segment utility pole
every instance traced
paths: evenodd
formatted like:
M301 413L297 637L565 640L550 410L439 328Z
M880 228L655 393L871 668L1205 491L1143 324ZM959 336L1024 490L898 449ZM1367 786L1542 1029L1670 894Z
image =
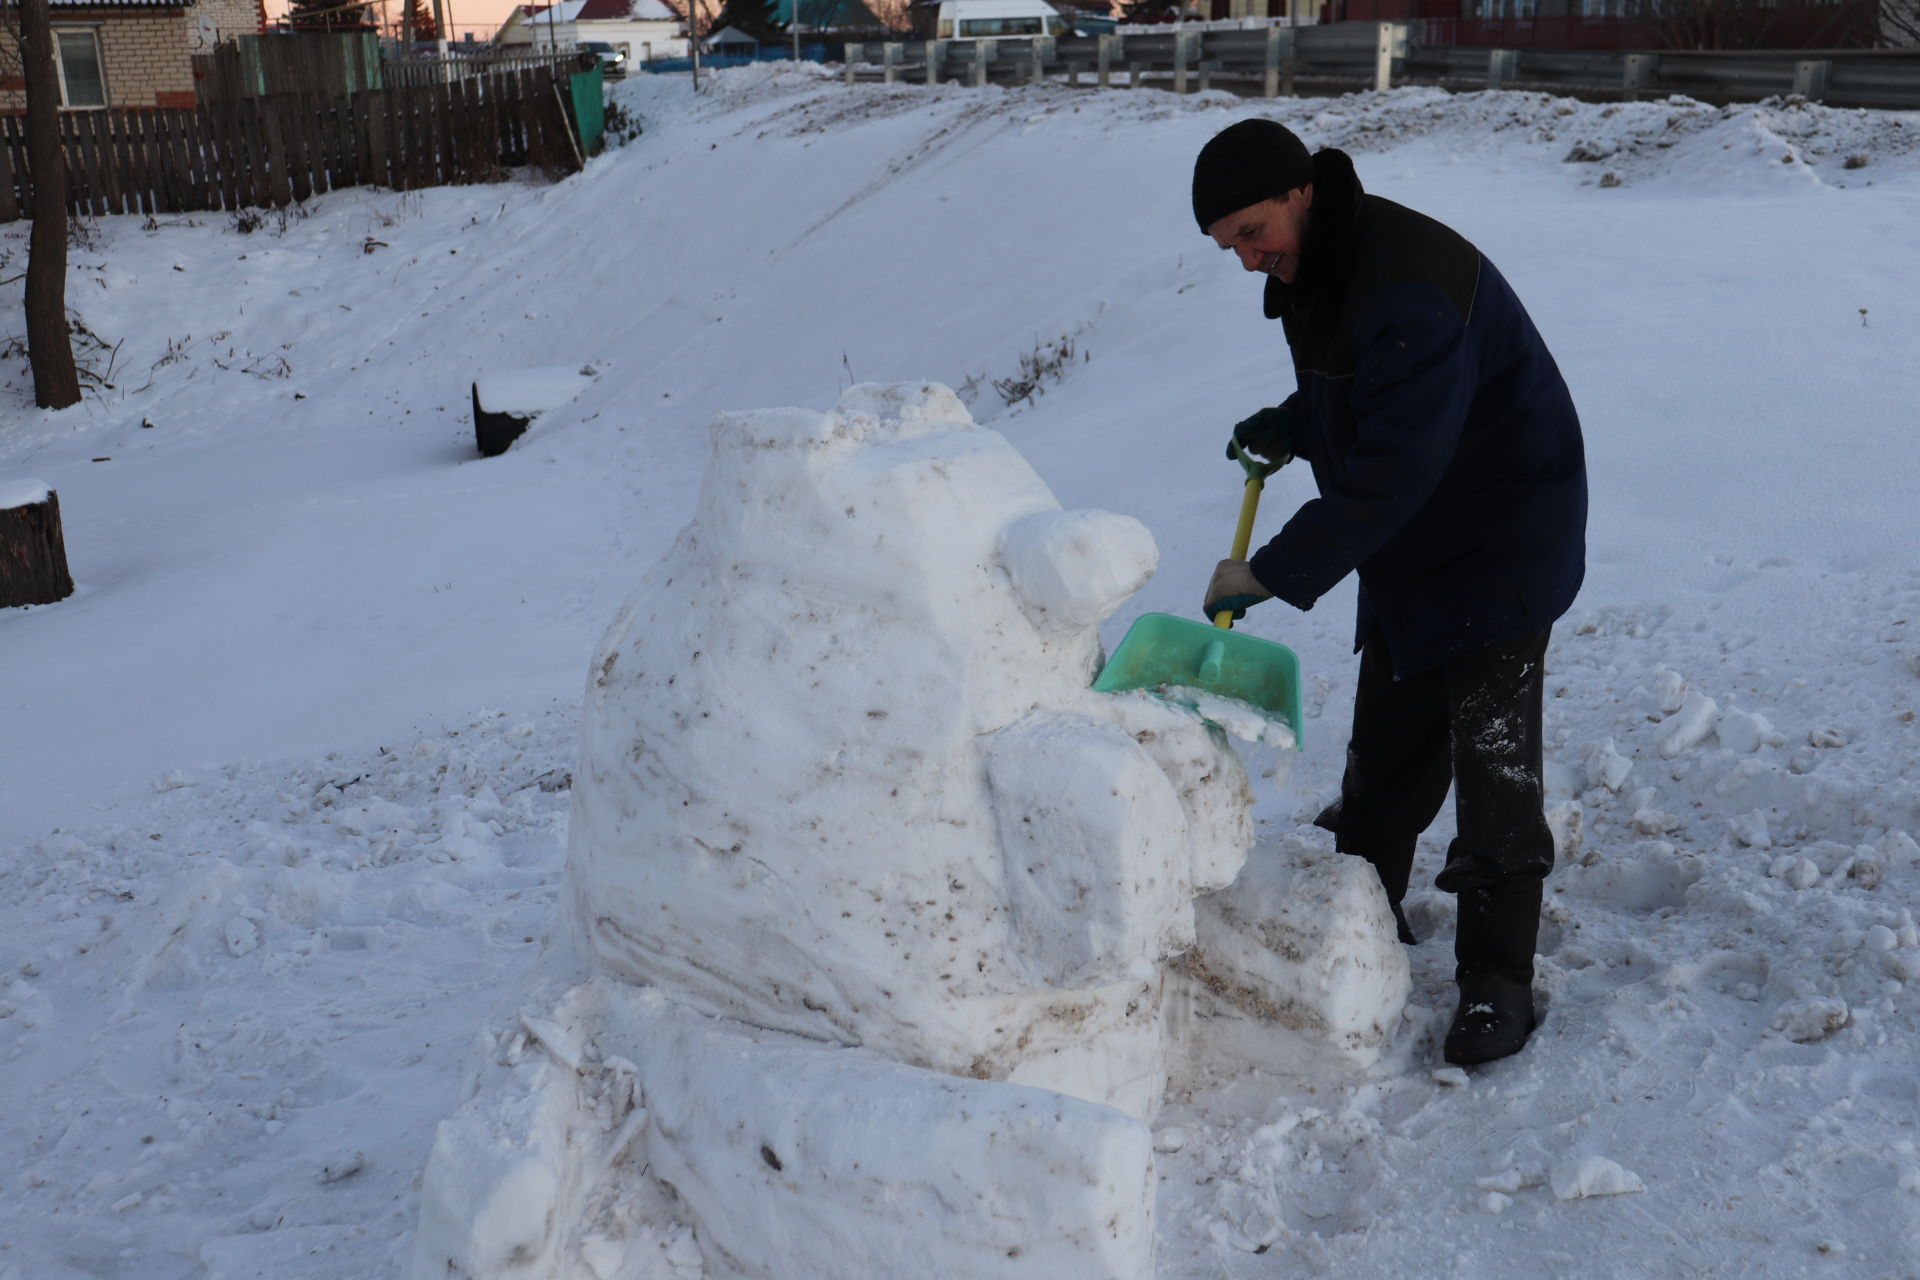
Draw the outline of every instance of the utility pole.
M792 42L792 60L797 63L800 59L799 26L799 0L787 0L790 6L790 31Z
M697 31L698 18L697 7L697 0L687 0L687 25L693 92L699 93L699 47Z

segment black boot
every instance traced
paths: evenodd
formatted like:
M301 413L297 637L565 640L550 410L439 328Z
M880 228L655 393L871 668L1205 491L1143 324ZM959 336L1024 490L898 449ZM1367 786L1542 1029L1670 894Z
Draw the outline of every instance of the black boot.
M1447 1063L1465 1066L1487 1062L1515 1054L1522 1048L1537 1024L1532 999L1531 983L1498 974L1465 974L1458 976L1459 1004L1445 1039L1444 1056Z
M1413 932L1405 914L1402 903L1398 901L1390 901L1390 906L1395 923L1398 939L1403 945L1410 946L1417 945L1418 939Z
M1537 1024L1532 995L1533 957L1537 938L1542 888L1540 880L1530 878L1463 889L1458 895L1459 918L1456 947L1459 1005L1445 1040L1444 1058L1450 1064L1471 1065L1503 1058L1520 1051Z

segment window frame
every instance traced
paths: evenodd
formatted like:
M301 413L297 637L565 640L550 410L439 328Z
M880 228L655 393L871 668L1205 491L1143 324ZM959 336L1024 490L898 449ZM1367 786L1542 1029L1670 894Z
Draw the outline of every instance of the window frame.
M52 28L54 40L55 65L60 91L60 106L63 111L105 110L110 108L111 98L106 72L102 34L99 23L79 25L57 25ZM91 43L97 69L101 100L97 103L74 104L70 97L62 48L63 37L68 35L84 35Z

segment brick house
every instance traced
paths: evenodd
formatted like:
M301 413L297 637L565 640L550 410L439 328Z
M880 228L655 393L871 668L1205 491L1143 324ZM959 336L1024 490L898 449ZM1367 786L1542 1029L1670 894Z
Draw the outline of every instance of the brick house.
M191 54L209 49L219 40L264 30L264 0L75 0L50 0L62 102L68 109L191 107L197 102ZM10 27L0 26L0 112L24 111L25 96L16 35Z

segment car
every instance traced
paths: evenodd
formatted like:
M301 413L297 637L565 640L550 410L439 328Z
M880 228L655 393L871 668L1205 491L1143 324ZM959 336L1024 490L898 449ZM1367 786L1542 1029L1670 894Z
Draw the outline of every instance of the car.
M593 54L597 59L604 75L616 78L624 76L627 71L627 54L624 49L603 41L582 41L579 46L581 51Z
M937 16L937 39L967 39L1070 35L1074 30L1064 15L1044 0L941 0Z

